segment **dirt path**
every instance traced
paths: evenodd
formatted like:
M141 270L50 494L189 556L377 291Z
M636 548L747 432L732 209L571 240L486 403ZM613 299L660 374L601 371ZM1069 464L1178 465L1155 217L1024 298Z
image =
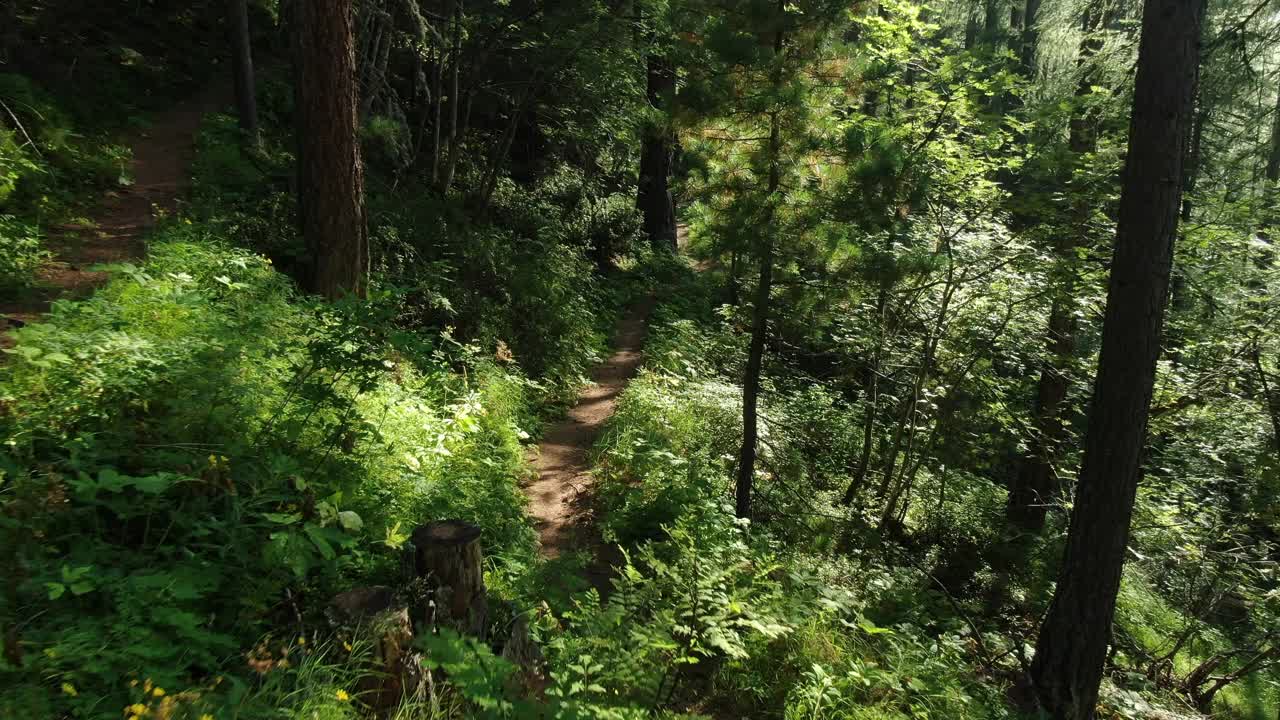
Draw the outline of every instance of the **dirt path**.
M592 384L582 391L576 404L563 419L548 427L532 463L539 477L524 488L529 500L529 510L540 536L542 555L551 558L559 557L563 552L591 547L592 539L589 529L580 522L580 500L592 482L589 452L601 433L605 421L613 414L618 396L636 373L641 362L647 317L653 303L650 297L638 303L619 321L614 342L614 354L590 373Z
M27 297L0 302L0 330L39 320L55 299L84 297L107 281L109 273L91 268L96 265L137 260L145 255L144 235L155 225L157 211L172 214L177 208L180 195L190 186L190 167L194 153L195 140L203 115L226 105L231 99L227 84L216 84L208 89L155 117L149 127L134 134L127 140L132 152L131 173L134 184L106 191L98 208L91 214L92 224L85 226L66 225L49 227L48 247L55 257L37 272L37 287Z

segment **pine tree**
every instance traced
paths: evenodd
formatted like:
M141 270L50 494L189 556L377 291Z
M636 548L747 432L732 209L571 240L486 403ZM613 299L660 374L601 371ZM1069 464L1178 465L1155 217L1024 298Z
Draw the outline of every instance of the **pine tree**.
M676 138L669 125L669 115L676 87L676 72L668 57L651 52L646 59L646 93L651 110L662 117L646 123L643 130L640 158L637 205L642 214L645 232L651 244L658 249L675 250L677 233L674 201L670 189L670 185Z
M303 284L312 292L334 299L349 294L361 296L365 293L368 257L363 191L363 171L357 134L358 124L351 0L311 0L296 4L296 76L299 210L302 232L307 245L310 266Z
M1179 214L1185 146L1192 123L1192 100L1199 62L1198 48L1203 12L1200 0L1148 0L1144 12L1130 135L1103 330L1102 343L1081 472L1057 589L1039 635L1030 673L1042 704L1055 720L1091 720L1094 715L1129 536L1131 515L1139 482Z

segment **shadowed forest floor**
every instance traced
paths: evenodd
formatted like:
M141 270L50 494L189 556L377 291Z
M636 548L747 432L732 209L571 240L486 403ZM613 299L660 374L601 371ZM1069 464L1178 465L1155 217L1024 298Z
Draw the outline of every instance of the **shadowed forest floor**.
M108 280L109 273L99 267L104 264L134 261L145 255L144 235L154 226L157 215L174 213L181 196L189 186L196 138L203 116L230 102L230 87L225 83L217 83L154 118L152 125L134 133L124 141L130 148L132 158L127 175L131 183L105 191L99 205L90 214L89 223L50 227L49 247L54 257L37 272L37 285L27 296L0 304L0 332L9 326L37 322L57 299L85 297Z

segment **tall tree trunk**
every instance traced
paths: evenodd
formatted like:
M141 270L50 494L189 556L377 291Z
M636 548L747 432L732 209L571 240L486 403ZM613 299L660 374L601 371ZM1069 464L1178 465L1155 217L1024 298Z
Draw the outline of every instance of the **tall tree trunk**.
M461 145L466 135L469 124L474 93L469 90L462 93L465 98L462 102L463 108L462 116L458 127L455 132L451 133L452 137L449 147L449 151L445 168L440 185L442 192L448 192L452 185L456 172L457 165L461 155Z
M1187 152L1184 186L1184 193L1181 212L1181 222L1186 223L1192 219L1194 201L1190 196L1195 190L1198 182L1203 148L1203 138L1204 128L1209 119L1208 111L1203 105L1195 115L1193 128Z
M430 179L434 186L439 182L440 164L442 153L442 128L444 84L443 75L446 55L445 50L442 46L436 48L434 55L435 61L432 76L432 89L431 106L427 112L432 121L432 145Z
M239 127L243 138L249 145L257 144L258 124L250 32L248 20L247 0L227 0L228 26L231 47L233 76Z
M981 30L981 26L978 19L976 6L970 5L968 9L965 26L964 47L966 51L972 50L977 46Z
M642 214L645 233L654 248L675 252L677 235L674 201L669 186L669 179L672 171L675 137L669 126L670 107L675 88L676 74L668 58L651 53L647 59L647 95L650 106L662 116L647 124L643 132L640 161L637 205Z
M1274 184L1280 181L1280 90L1277 91L1276 110L1274 115L1270 140L1268 158L1265 172L1265 176L1269 183Z
M459 150L459 145L465 132L460 127L463 116L460 112L463 102L460 90L460 71L462 59L462 34L463 0L453 0L452 41L452 49L450 54L451 68L451 86L448 97L450 108L450 118L448 142L449 157L446 169L439 186L442 192L447 192L451 186ZM469 116L469 99L466 112Z
M1069 365L1075 353L1076 331L1077 248L1082 240L1075 234L1089 223L1093 204L1085 197L1078 197L1073 206L1073 226L1057 232L1055 245L1056 269L1047 335L1049 359L1042 367L1037 386L1033 433L1010 490L1007 513L1009 521L1026 530L1037 531L1043 528L1048 505L1058 498L1061 489L1054 466L1067 433L1063 416L1070 384ZM1081 74L1076 93L1078 105L1069 123L1069 147L1076 165L1086 156L1095 152L1097 146L1096 115L1083 107L1084 99L1091 94L1096 75L1092 62L1102 43L1097 33L1104 23L1104 13L1095 1L1086 10L1082 28L1084 35L1079 50L1078 64Z
M1019 55L1024 74L1029 78L1035 79L1039 38L1038 16L1041 0L1026 0L1022 20L1022 30L1020 40Z
M982 36L982 42L987 45L990 52L997 50L1001 41L1001 0L984 0L984 11Z
M770 130L767 149L769 165L766 198L767 209L762 228L762 239L759 257L759 272L747 366L744 373L743 392L743 439L739 454L735 487L736 515L741 518L751 518L753 488L758 438L758 401L771 298L776 216L774 202L781 183L781 134L779 112L776 108L770 115ZM774 39L774 62L780 64L784 39L783 30L777 30ZM781 85L781 68L774 68L773 79L774 88Z
M879 526L879 530L885 530L896 515L899 501L909 488L910 476L910 460L918 427L919 406L925 384L930 378L936 362L936 351L946 327L946 321L952 299L957 289L955 281L955 261L948 241L946 248L948 263L945 279L945 285L936 318L923 343L920 365L913 383L910 404L903 416L899 432L905 424L905 444L902 448L902 470L898 479L894 479L894 467L901 440L896 438L894 447L891 451L890 461L886 463L886 475L881 485L890 489L887 495L882 492L885 501Z
M358 140L356 72L351 0L310 0L296 3L298 188L301 226L309 256L309 271L304 281L309 291L334 299L349 294L363 296L366 286L368 255L363 193L363 173Z
M1079 483L1056 591L1038 637L1031 673L1041 702L1055 720L1091 720L1094 716L1129 535L1130 522L1139 480L1179 214L1185 143L1191 127L1203 9L1199 0L1148 0L1144 10L1129 142L1095 388Z
M864 388L864 410L862 443L856 468L842 498L842 504L848 506L852 504L857 494L865 484L869 470L876 425L879 411L880 382L886 331L886 313L889 296L889 280L881 279L875 310L876 333L875 344ZM886 243L888 250L892 252L893 238L891 233Z
M1250 350L1251 356L1261 387L1265 407L1271 420L1273 433L1272 444L1273 450L1280 454L1280 396L1275 388L1272 388L1269 375L1262 364L1260 349L1257 339L1253 340Z

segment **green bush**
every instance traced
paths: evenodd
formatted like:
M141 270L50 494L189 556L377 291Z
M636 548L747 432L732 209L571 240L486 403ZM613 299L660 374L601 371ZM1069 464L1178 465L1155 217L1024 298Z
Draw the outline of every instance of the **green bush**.
M10 214L43 222L62 217L86 201L94 190L131 182L128 172L129 150L114 143L101 131L84 127L65 108L65 103L25 76L0 72L0 101L14 114L0 113L0 209Z
M0 292L10 292L32 285L37 270L50 255L43 247L37 227L9 215L0 215Z
M21 329L0 374L3 447L0 468L0 562L11 582L0 602L0 617L14 630L17 653L0 662L6 716L119 717L138 681L196 693L214 673L244 674L243 655L263 634L297 612L309 615L339 589L395 571L396 546L417 522L446 515L477 522L486 529L486 544L496 557L529 558L533 542L515 481L521 471L520 425L530 421L526 380L446 336L434 341L395 329L396 298L370 303L327 305L302 301L264 258L225 246L201 226L173 222L142 267L130 267L89 301L56 304L50 321Z

